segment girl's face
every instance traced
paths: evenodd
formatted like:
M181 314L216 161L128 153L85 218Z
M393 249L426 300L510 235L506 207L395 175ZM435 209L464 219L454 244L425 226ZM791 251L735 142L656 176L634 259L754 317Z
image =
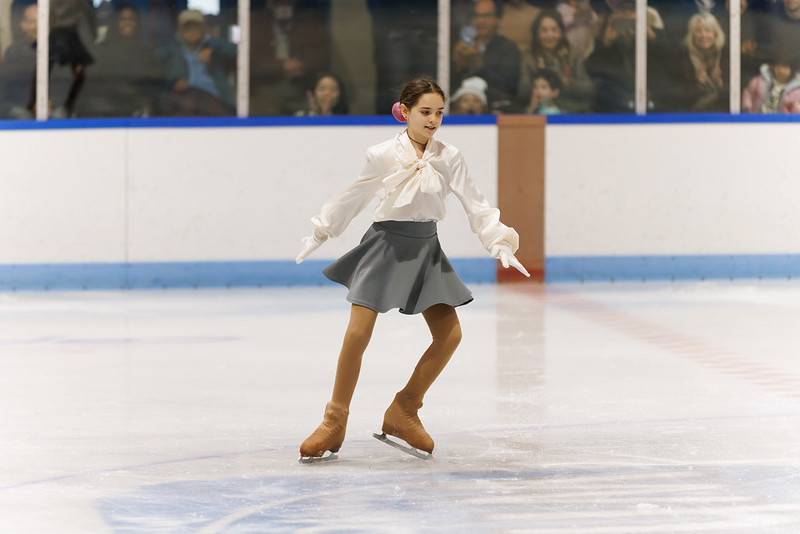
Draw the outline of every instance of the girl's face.
M544 78L541 77L534 80L532 91L532 97L542 104L549 104L558 96L559 90L553 90L549 82Z
M317 82L314 92L314 96L320 108L323 113L329 113L338 102L340 95L340 90L338 82L333 77L325 76Z
M693 33L693 42L696 47L701 50L708 50L714 47L717 36L714 30L706 28L701 22L695 25Z
M544 49L549 50L555 50L562 38L562 32L557 22L551 18L544 18L539 26L537 34L539 41Z
M407 125L408 131L412 138L417 141L423 143L427 143L438 129L442 121L444 110L444 99L437 93L428 93L423 95L410 111L405 105L401 106L403 112L407 119Z

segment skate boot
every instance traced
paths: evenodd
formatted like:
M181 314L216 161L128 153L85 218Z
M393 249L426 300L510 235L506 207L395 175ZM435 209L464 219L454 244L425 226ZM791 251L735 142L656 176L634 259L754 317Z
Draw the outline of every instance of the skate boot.
M342 406L329 402L326 406L323 422L319 426L302 444L300 448L301 462L306 463L321 459L328 450L333 454L325 459L332 459L336 457L334 453L338 452L344 440L349 411Z
M382 428L382 433L402 439L412 448L431 454L434 448L434 442L423 426L417 414L418 410L422 407L422 402L412 398L401 392L396 394L394 401L385 412Z

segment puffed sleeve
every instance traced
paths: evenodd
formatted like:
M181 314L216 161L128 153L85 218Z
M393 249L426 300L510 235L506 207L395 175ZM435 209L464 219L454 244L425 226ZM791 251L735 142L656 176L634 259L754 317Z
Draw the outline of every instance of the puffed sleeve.
M471 230L477 234L482 244L493 257L498 258L501 249L513 255L519 247L519 235L514 229L501 223L499 209L492 207L471 180L465 161L460 151L453 148L454 152L450 166L450 175L448 179L450 190L460 201L469 219Z
M382 186L383 173L380 154L370 149L366 152L366 161L358 179L337 193L322 206L320 213L312 218L315 228L314 235L320 238L337 237L343 232L349 224L369 203Z

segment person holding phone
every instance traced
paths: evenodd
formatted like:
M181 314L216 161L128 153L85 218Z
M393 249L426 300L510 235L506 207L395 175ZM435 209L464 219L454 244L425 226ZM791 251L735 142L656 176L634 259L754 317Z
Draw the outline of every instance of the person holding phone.
M585 67L594 87L593 111L599 113L633 113L635 109L636 27L636 0L605 0L610 12L601 18L593 52L586 60ZM657 92L662 85L662 75L658 66L667 64L668 46L663 35L663 23L655 10L648 10L647 36L648 42L648 65L652 66L648 72L648 84L653 90L648 92L648 108L658 107L661 97Z
M473 7L472 25L464 28L452 52L452 91L457 90L465 79L476 76L485 80L489 86L487 92L490 111L502 110L512 104L517 94L520 75L520 55L517 45L497 32L501 10L500 6L492 0L479 0Z

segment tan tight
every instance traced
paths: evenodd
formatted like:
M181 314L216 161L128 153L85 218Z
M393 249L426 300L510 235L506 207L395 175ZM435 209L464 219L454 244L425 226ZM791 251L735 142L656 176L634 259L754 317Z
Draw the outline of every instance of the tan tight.
M461 340L461 327L455 310L451 305L439 304L421 312L432 334L432 343L423 355L402 391L408 396L420 401L447 364ZM356 305L352 305L350 319L340 353L331 401L338 405L349 408L360 372L362 357L371 338L378 312Z
M382 428L383 432L403 439L411 446L432 453L434 443L420 422L416 412L422 405L422 398L447 364L461 339L461 330L457 315L452 306L440 304L423 311L423 315L432 334L432 343L421 358L405 387L395 397L385 414ZM301 444L300 451L302 457L319 457L329 450L333 452L338 451L345 437L349 408L359 376L363 355L371 338L378 312L353 304L349 323L340 353L331 401L327 404L322 424Z

